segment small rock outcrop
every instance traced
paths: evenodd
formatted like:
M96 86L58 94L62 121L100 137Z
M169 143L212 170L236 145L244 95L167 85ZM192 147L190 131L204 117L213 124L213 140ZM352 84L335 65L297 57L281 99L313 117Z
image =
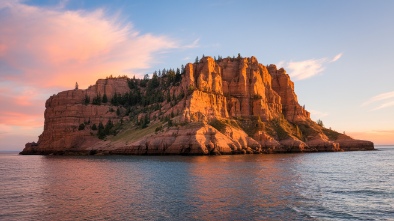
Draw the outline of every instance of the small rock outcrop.
M194 64L190 63L176 71L172 69L153 74L151 79L131 79L124 77L101 79L85 90L78 89L61 92L50 97L46 102L44 130L37 143L28 143L20 154L187 154L221 154L338 151L373 150L375 145L369 141L355 140L345 135L323 127L310 119L310 113L298 103L297 96L294 91L294 84L285 70L274 65L265 66L259 63L255 57L215 59L206 56Z

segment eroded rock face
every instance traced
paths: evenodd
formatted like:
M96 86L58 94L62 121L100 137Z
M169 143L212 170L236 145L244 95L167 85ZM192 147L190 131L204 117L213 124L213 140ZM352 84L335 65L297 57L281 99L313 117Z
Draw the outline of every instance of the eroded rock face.
M305 121L310 118L310 112L306 111L304 107L301 107L298 102L297 96L294 90L294 82L291 81L289 76L283 68L277 70L276 65L271 65L267 68L269 72L273 78L272 81L272 86L273 90L278 93L281 98L282 112L286 119L291 122L301 122Z
M204 57L199 64L187 64L185 77L183 80L183 88L197 88L199 93L193 94L193 99L189 102L192 107L189 111L191 115L194 112L201 112L201 108L218 108L218 114L214 116L225 117L236 117L259 116L264 120L270 120L280 115L282 111L281 97L272 89L272 78L266 67L258 63L257 59L253 57L249 58L229 59L225 59L216 63L211 57ZM215 96L214 102L210 99L208 95ZM201 102L208 102L202 106Z
M37 143L28 143L21 154L167 154L223 154L246 153L273 153L360 150L373 150L373 142L354 140L346 136L329 139L323 132L322 128L310 120L310 113L299 104L294 89L294 84L284 69L277 69L275 65L265 66L259 63L255 57L247 58L228 58L216 61L210 57L203 57L199 63L186 65L181 82L163 90L163 94L167 93L179 99L152 104L144 109L151 110L152 105L160 106L159 110L138 113L138 116L124 116L125 107L113 106L109 101L117 94L125 94L130 92L127 78L100 79L86 90L69 90L50 97L46 102L44 130ZM105 124L109 121L125 125L119 135L101 140L96 137L97 131L91 129L93 125ZM133 118L140 122L147 117L151 120L150 125L159 125L158 130L146 129L145 135L133 138L140 130L128 119ZM95 97L107 95L108 101L99 105L90 104ZM171 119L172 126L162 122L164 118ZM272 123L283 121L291 122L283 125ZM147 88L141 88L143 93ZM90 102L85 102L88 96ZM220 122L215 127L214 122ZM80 128L81 123L86 128ZM137 133L128 133L133 130Z
M147 137L134 144L134 150L139 150L143 149L148 152L144 154L218 154L216 153L231 154L235 149L235 142L228 137L220 133L214 128L205 124L193 124L185 128L173 128L163 133ZM156 149L150 147L158 147Z
M84 124L88 126L95 124L98 126L100 122L104 124L110 120L114 121L116 123L121 120L116 115L115 111L111 111L111 106L109 101L100 105L84 104L87 95L92 101L97 95L103 96L105 93L108 97L112 97L116 93L122 94L129 91L126 78L115 78L113 79L98 80L94 86L92 86L85 90L74 90L64 91L50 97L46 102L46 109L44 114L45 120L43 133L39 136L39 140L36 146L40 149L51 150L59 150L79 147L90 140L97 141L98 139L90 134L89 130L79 130L79 125Z

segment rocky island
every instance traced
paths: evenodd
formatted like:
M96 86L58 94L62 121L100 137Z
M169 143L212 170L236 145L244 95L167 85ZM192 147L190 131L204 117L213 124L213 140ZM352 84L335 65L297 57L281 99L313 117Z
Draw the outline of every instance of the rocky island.
M271 64L266 66L259 63L255 57L245 58L239 57L223 58L204 57L177 70L164 70L142 79L123 77L110 77L98 80L96 84L84 90L76 88L74 90L64 91L50 97L46 102L44 131L39 137L38 142L28 143L20 154L54 154L81 155L114 154L156 155L173 154L198 155L221 154L242 154L334 151L374 150L374 144L369 141L356 140L346 135L324 127L322 122L312 122L309 111L299 104L294 89L294 84L284 69Z

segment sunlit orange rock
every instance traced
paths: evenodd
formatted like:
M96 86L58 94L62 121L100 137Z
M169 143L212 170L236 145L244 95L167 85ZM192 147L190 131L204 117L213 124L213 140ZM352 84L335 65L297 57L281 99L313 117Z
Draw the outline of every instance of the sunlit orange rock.
M259 63L255 57L245 58L240 57L215 60L210 57L204 57L197 63L186 65L180 82L162 90L162 94L168 94L172 98L146 107L135 107L138 112L135 116L125 114L127 107L111 105L110 99L117 94L124 94L131 91L126 77L101 79L84 91L80 89L64 91L50 97L46 102L44 130L37 143L28 143L20 154L229 154L252 153L276 153L330 151L371 150L375 148L371 141L355 140L345 135L329 130L318 125L310 119L310 113L300 104L294 91L294 84L283 68L279 69L274 65L265 66ZM109 120L119 128L118 134L101 139L97 138L97 130L92 130L92 125L106 124ZM107 95L108 102L97 105L92 105L92 99ZM144 130L134 124L147 118L151 121ZM140 87L141 93L146 93L146 87Z

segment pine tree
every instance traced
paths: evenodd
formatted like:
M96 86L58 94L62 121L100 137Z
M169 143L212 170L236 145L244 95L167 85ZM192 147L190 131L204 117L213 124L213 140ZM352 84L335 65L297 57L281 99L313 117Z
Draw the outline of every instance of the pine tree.
M118 106L119 102L118 104L118 95L119 94L115 93L111 100L111 104L115 106Z
M103 139L105 138L105 134L104 127L102 123L103 122L100 122L98 127L98 131L97 135L99 139Z
M84 100L84 104L86 105L90 103L90 98L86 93Z
M166 98L168 103L172 101L171 100L170 91L167 91L167 94Z
M181 74L184 74L185 72L185 67L182 63L181 68Z
M101 95L99 94L97 94L96 98L94 98L92 103L95 105L101 105L101 101L102 103L101 99Z
M110 120L108 120L105 126L104 131L105 135L109 135L110 133L111 128L112 130L113 124L111 120Z
M322 127L324 127L323 121L319 119L317 122L318 125Z
M107 103L108 101L107 95L104 93L102 100L102 103Z
M150 122L149 115L149 113L145 114L145 115L143 119L140 120L142 120L141 124L141 127L142 129L147 127Z

